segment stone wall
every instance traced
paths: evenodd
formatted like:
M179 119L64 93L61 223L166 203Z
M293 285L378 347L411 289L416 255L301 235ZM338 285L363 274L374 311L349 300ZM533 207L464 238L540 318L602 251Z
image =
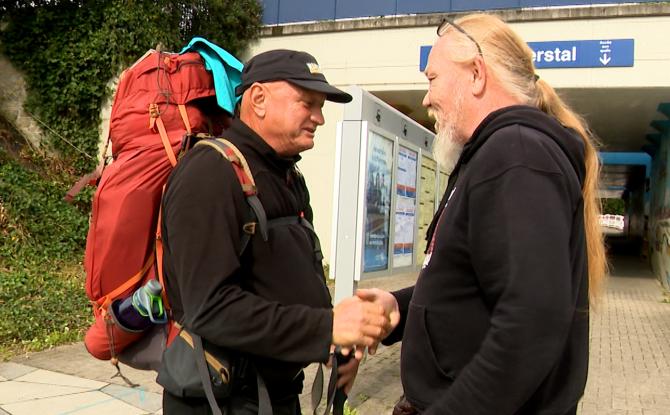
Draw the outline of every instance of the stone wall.
M41 144L47 139L44 132L46 129L44 125L24 108L26 97L26 83L21 73L13 67L10 61L5 56L0 55L0 102L0 115L13 125L32 147L44 150L50 148ZM102 107L99 127L100 137L97 156L101 157L104 150L109 128L109 121L113 95L104 102ZM118 77L109 81L108 86L114 91L118 83ZM111 155L111 148L108 148L107 155Z
M0 55L0 92L0 115L13 125L16 129L27 141L31 146L37 149L42 148L41 144L45 138L43 131L39 123L30 114L25 111L24 106L26 98L26 83L21 73L16 70L5 56Z

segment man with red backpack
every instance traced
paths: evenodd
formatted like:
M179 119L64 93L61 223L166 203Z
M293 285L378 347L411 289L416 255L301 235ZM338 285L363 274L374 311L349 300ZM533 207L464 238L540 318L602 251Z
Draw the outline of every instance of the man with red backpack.
M262 382L267 390L274 415L300 413L299 395L303 386L303 368L313 362L327 362L332 346L374 346L394 325L380 306L351 297L332 308L322 269L320 246L311 224L313 216L305 180L296 167L300 153L313 147L315 131L324 121L322 109L325 100L343 103L351 101L350 95L328 84L315 59L307 53L287 50L274 50L257 55L245 65L237 95L241 95L239 114L223 137L231 143L225 150L233 162L226 161L216 149L217 144L195 146L182 159L169 178L162 204L163 273L174 319L185 329L200 336L204 345L229 349L233 357L231 390L227 397L215 402L225 414L256 414L260 412L259 395ZM210 413L209 399L178 396L165 387L162 410L166 414ZM358 367L357 360L340 366L339 386L350 387ZM247 163L249 184L240 179L233 160L242 158ZM164 358L163 365L171 366L176 363Z

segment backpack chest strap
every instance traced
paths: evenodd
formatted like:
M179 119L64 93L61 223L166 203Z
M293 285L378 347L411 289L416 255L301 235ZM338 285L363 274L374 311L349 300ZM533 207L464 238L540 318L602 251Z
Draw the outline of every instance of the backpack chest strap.
M230 161L244 193L247 201L253 213L254 219L244 224L243 229L244 232L239 253L240 257L250 241L251 236L255 235L258 230L264 241L268 241L268 229L280 226L285 226L298 224L308 229L313 241L316 260L320 262L323 258L320 242L311 223L305 219L303 214L276 218L268 220L266 213L258 196L256 185L247 162L243 155L237 147L229 141L221 138L215 139L206 139L198 141L196 145L205 145L215 149L226 159Z

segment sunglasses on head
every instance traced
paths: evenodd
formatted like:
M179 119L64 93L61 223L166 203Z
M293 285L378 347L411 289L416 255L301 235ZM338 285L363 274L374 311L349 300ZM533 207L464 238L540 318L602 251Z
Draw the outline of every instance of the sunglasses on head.
M478 54L483 56L482 50L478 42L468 33L459 25L450 19L444 17L437 29L437 35L442 36L447 30L450 25L452 27L464 35L468 38L474 43L478 50Z

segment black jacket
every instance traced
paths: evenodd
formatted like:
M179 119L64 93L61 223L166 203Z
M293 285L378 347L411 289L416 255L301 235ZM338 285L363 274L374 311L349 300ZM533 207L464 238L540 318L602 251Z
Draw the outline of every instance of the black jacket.
M583 142L580 137L537 109L515 105L490 114L478 127L464 149L442 204L447 206L436 215L434 248L414 287L396 292L404 319L385 344L398 340L404 328L401 362L402 382L407 399L426 414L484 415L529 414L565 414L575 407L584 390L588 363L588 285L582 190L585 173Z
M327 360L332 332L331 298L326 286L320 261L315 258L313 237L307 229L297 223L270 229L267 243L258 234L252 238L242 257L239 257L243 225L250 220L251 211L230 163L215 150L205 146L195 146L179 163L169 178L163 202L162 232L164 245L164 266L168 296L171 301L174 318L210 342L227 347L250 356L263 376L271 396L276 397L299 393L302 387L301 369L310 363ZM248 162L258 189L258 195L269 219L303 214L311 222L312 216L307 189L303 178L294 167L298 157L288 159L278 156L274 150L241 121L236 120L224 136L241 150Z

